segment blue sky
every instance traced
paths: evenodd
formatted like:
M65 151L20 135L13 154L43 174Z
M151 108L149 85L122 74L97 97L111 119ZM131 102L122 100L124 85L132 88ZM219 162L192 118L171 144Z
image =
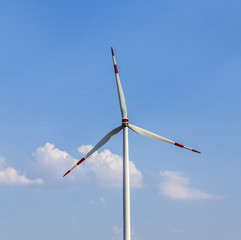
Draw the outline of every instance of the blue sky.
M0 186L1 196L0 213L1 239L9 240L44 239L78 239L93 240L97 239L114 240L122 239L122 193L121 182L122 138L121 133L109 142L67 178L62 178L63 173L92 146L111 130L121 124L121 119L110 47L114 48L119 73L127 104L129 119L131 123L201 151L200 155L129 132L132 188L131 193L132 240L185 240L241 239L241 207L240 178L241 108L240 88L241 43L241 5L240 1L137 1L24 1L0 1L0 66L0 114Z

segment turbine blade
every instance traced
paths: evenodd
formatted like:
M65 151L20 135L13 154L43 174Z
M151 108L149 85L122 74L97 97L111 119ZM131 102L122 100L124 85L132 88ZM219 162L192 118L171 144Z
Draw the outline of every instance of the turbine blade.
M201 152L178 143L163 137L151 132L141 128L133 125L131 124L129 124L128 127L135 132L148 137L152 138L168 143L190 150L197 153L201 153Z
M110 132L97 143L84 157L80 160L69 170L65 173L63 177L67 175L69 173L76 167L90 156L101 147L112 138L122 129L122 125L121 125Z
M122 118L127 118L127 111L125 99L123 91L120 80L118 72L115 58L113 48L111 48L113 60L114 67L116 79L117 86L119 98L120 106L121 110Z

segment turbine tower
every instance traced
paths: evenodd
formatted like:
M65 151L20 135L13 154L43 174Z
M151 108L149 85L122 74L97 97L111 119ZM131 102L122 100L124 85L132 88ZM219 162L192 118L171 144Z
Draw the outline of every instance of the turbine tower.
M119 77L118 71L117 67L114 53L113 48L111 48L114 67L119 98L120 106L122 117L122 125L114 129L105 136L81 159L69 170L64 174L64 177L71 172L71 171L85 160L112 138L123 129L123 240L131 240L130 217L130 193L129 170L129 159L128 138L128 127L135 132L145 136L159 140L168 143L170 143L176 146L190 150L197 153L201 153L198 151L178 143L141 128L130 124L127 115L127 110L124 95Z

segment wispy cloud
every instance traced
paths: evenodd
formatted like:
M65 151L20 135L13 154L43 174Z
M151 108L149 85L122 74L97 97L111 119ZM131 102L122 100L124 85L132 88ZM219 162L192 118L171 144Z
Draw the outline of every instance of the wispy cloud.
M64 182L81 183L89 183L91 182L101 187L122 187L122 167L123 161L121 156L114 154L109 150L106 149L101 152L96 152L90 157L86 161L86 162L80 165L70 174L64 178ZM70 154L55 147L54 144L46 143L44 146L37 148L33 155L35 162L33 165L35 171L38 175L43 177L46 182L50 182L54 183L63 182L63 178L62 175L71 167L77 162L77 159L73 158ZM142 187L142 174L135 166L134 162L130 161L130 179L131 187L138 188ZM80 147L79 146L78 151L83 154L85 154L94 146L88 145L84 145Z
M167 197L172 199L183 200L201 200L216 199L220 199L224 197L213 194L204 192L196 188L191 187L190 185L190 181L187 177L181 176L183 175L179 172L171 171L164 170L166 171L160 172L160 176L163 178L159 185L159 194L162 196Z
M21 175L19 171L12 167L8 167L5 158L1 157L0 157L0 184L3 185L12 185L10 186L17 185L21 185L38 184L42 184L43 182L43 180L39 178L32 180L23 175Z
M92 199L88 202L91 204L98 204L96 205L101 204L102 204L102 205L106 203L106 199L102 197L98 198L100 199Z
M123 229L117 226L113 226L112 229L113 235L112 239L115 240L119 240L123 239ZM131 239L134 240L140 240L140 239L135 232L131 232Z
M113 234L114 234L112 238L113 240L117 240L122 239L123 234L123 230L117 226L113 226L112 228Z

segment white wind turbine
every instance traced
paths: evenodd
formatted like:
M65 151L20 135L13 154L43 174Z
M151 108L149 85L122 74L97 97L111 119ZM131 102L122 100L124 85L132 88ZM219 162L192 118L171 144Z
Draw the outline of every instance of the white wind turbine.
M159 140L168 143L175 145L179 147L187 149L197 153L201 153L198 151L193 149L173 141L141 128L133 125L129 123L127 116L127 110L124 96L121 84L119 77L115 58L113 48L111 48L114 66L115 73L118 92L121 111L122 117L122 125L114 129L105 136L80 160L69 170L63 175L65 176L90 156L118 133L123 129L123 240L131 240L130 219L130 195L129 172L129 162L128 139L128 127L135 132L145 136Z

